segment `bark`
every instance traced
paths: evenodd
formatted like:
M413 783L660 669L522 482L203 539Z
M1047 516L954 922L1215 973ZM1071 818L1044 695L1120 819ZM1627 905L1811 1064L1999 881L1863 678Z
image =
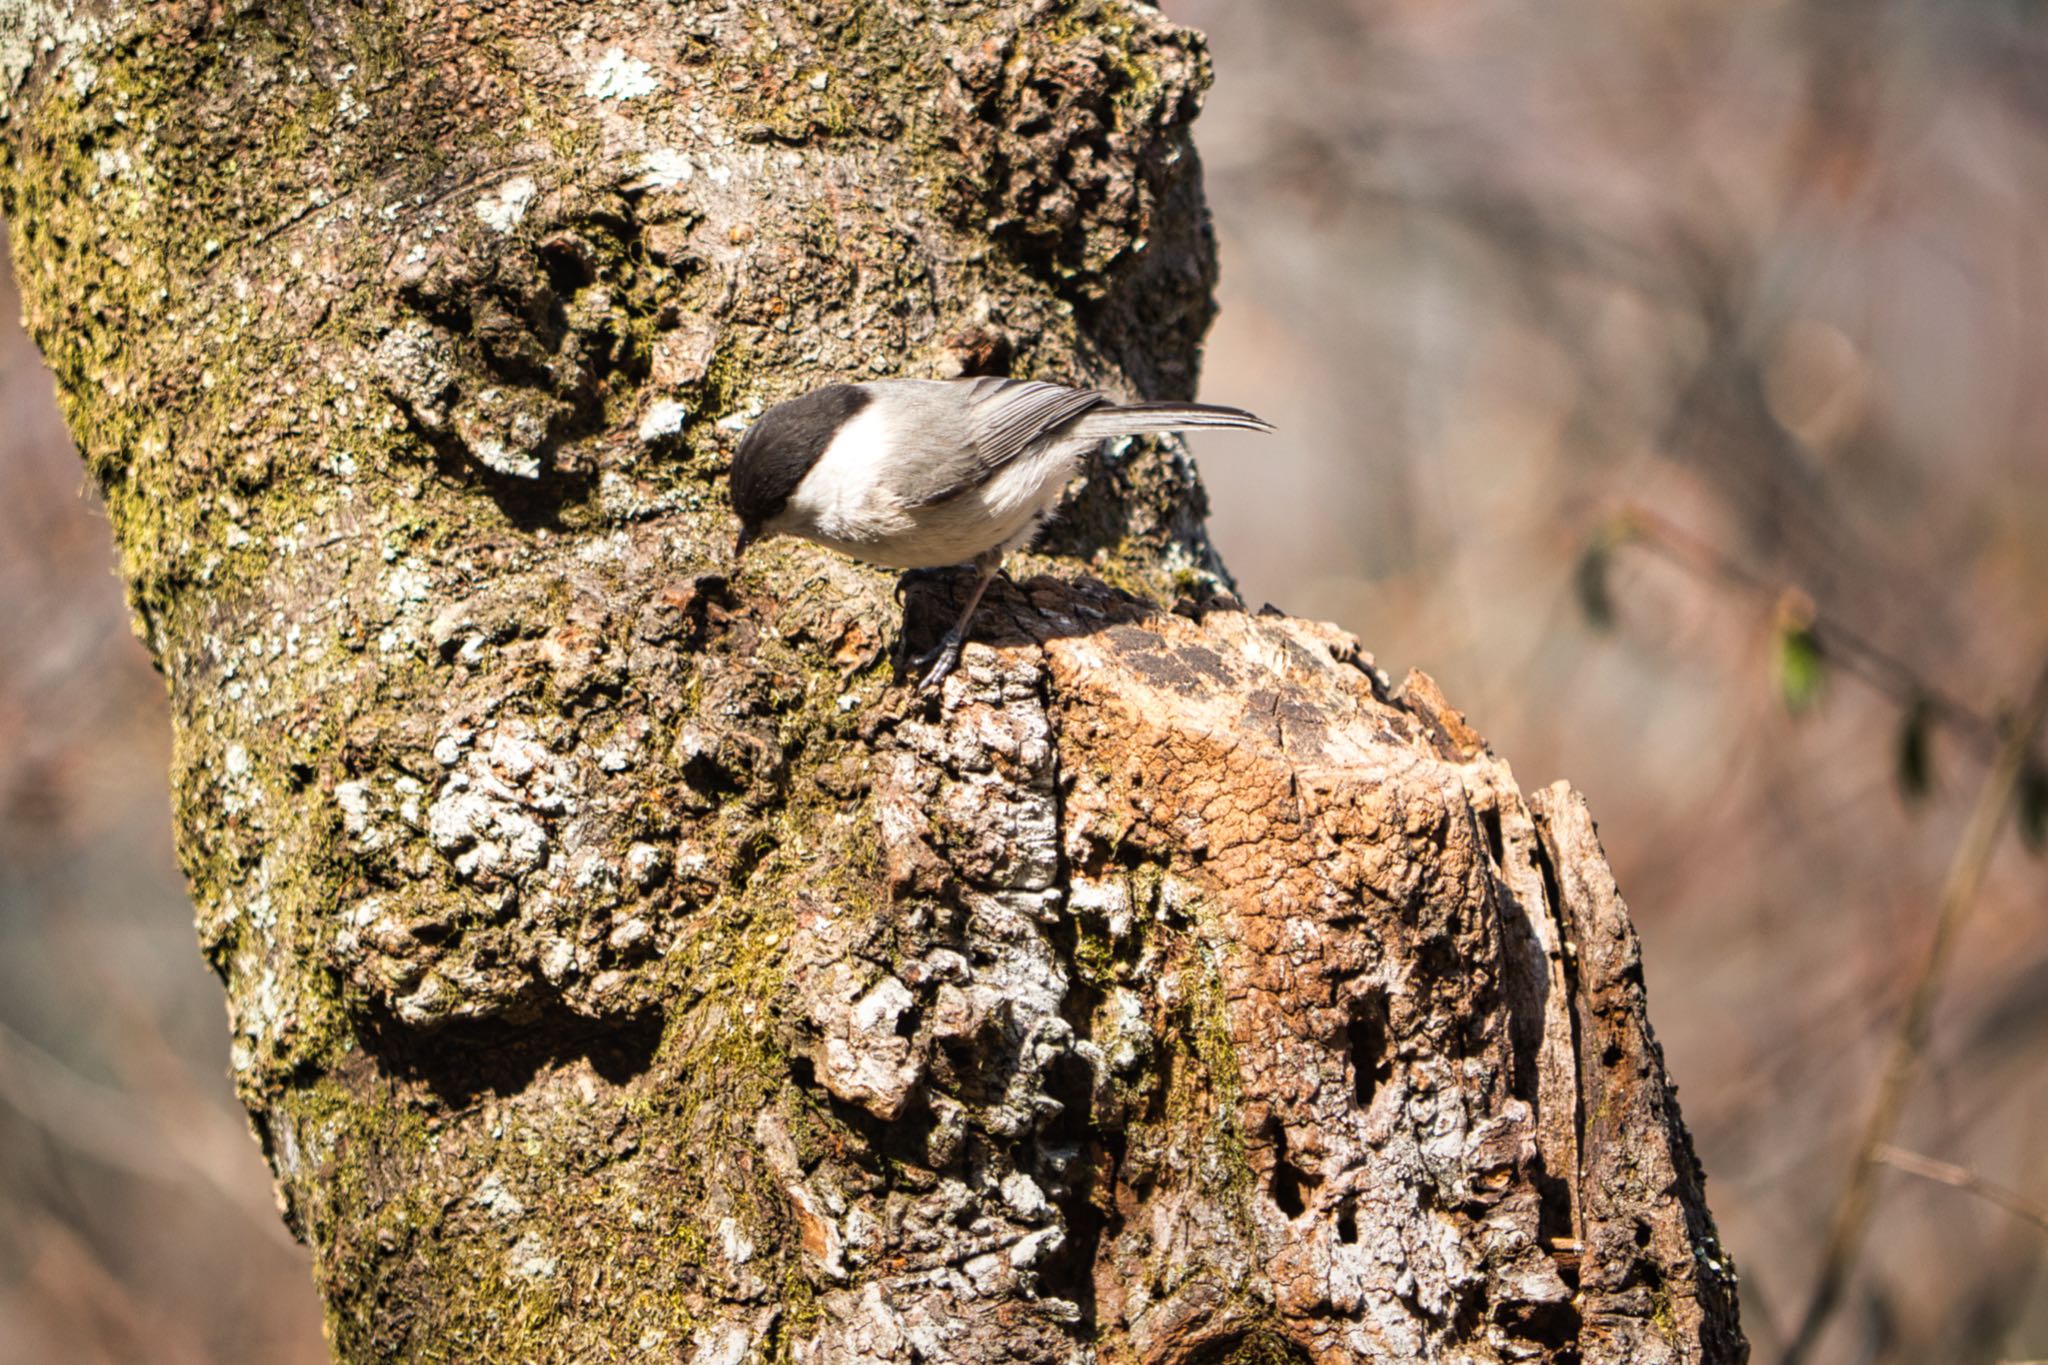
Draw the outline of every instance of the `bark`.
M1208 72L1199 39L1126 0L261 5L18 0L0 7L0 186L30 324L107 507L139 624L173 699L177 829L203 947L227 986L234 1072L293 1229L311 1244L336 1352L345 1359L1739 1361L1734 1284L1646 1017L1635 940L1580 799L1561 785L1528 797L1422 676L1394 695L1350 638L1236 603L1201 530L1202 492L1179 446L1137 443L1105 455L1038 556L997 589L962 672L932 701L893 683L891 578L803 545L779 544L731 572L721 472L748 415L827 376L1017 371L1166 397L1191 393L1215 268L1189 130ZM912 644L944 625L943 588L910 595Z

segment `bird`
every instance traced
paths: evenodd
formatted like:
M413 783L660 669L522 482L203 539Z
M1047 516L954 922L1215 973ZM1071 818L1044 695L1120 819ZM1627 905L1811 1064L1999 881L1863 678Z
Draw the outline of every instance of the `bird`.
M730 501L741 525L732 551L737 561L753 543L779 534L800 537L876 566L922 572L971 563L976 572L964 609L939 645L911 665L925 670L919 690L935 689L957 667L972 616L1007 555L1028 545L1056 507L1082 460L1108 438L1213 427L1272 432L1271 424L1241 408L1189 402L1122 402L1103 390L1028 379L983 377L947 380L896 379L829 384L768 408L744 434L730 466Z

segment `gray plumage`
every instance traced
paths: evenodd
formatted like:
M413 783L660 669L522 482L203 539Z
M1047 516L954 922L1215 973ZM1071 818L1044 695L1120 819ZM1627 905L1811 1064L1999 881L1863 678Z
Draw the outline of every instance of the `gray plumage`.
M967 618L1005 554L1028 543L1058 502L1084 457L1107 438L1203 427L1233 427L1270 432L1270 424L1240 409L1190 403L1119 403L1106 393L1037 381L987 378L951 381L900 380L829 386L769 409L743 439L732 468L733 504L742 521L740 548L765 535L795 534L872 563L908 570L974 563L981 571L966 612L944 648L955 659ZM942 677L952 664L943 657L927 683Z

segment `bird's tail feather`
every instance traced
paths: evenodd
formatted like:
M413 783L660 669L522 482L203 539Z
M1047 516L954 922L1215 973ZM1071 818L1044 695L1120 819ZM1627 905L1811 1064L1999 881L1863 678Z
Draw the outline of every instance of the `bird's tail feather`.
M1226 406L1177 402L1147 402L1106 406L1087 412L1073 426L1076 434L1097 438L1201 428L1236 428L1270 432L1274 430L1271 424L1245 410Z

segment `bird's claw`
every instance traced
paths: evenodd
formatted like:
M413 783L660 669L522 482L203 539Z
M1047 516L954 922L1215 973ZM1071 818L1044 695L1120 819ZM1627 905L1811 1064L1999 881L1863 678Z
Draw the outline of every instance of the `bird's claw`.
M911 671L923 670L923 675L917 686L919 692L928 692L938 688L959 665L965 640L959 634L949 634L937 647L910 661Z

